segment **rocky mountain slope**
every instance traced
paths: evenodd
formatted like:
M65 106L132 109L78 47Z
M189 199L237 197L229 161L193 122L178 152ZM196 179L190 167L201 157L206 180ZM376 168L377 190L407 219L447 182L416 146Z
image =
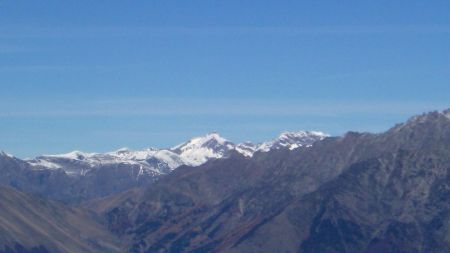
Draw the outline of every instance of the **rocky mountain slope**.
M38 197L25 194L9 187L0 186L0 253L47 253L56 252L60 253L85 252L99 253L100 252L122 252L119 246L119 241L112 235L86 211L82 209L64 206L63 204L46 200Z
M278 138L269 142L258 144L245 144L249 148L244 151L243 144L235 145L216 133L194 138L186 142L169 149L156 149L152 148L139 151L133 151L126 149L105 153L88 153L76 151L65 154L40 156L33 159L22 160L5 153L0 154L0 184L9 185L27 192L37 193L50 198L67 202L75 203L124 191L133 188L147 185L168 174L182 165L198 166L210 160L225 158L235 151L242 153L250 158L256 152L267 152L273 149L286 148L292 149L303 146L309 146L316 141L328 136L320 132L302 132L284 133Z
M434 112L414 117L382 134L355 133L351 131L342 137L327 138L315 143L311 148L281 149L255 153L251 158L232 151L229 158L211 161L196 168L184 166L145 189L133 193L127 192L89 204L107 218L110 230L122 238L130 252L450 252L450 176L450 110L442 112Z

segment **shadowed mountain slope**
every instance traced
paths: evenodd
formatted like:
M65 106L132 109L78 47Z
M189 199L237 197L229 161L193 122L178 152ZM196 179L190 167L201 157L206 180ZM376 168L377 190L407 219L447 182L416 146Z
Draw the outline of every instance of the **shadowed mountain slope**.
M105 198L100 205L109 222L109 229L127 241L129 252L358 252L430 252L446 252L450 245L448 224L449 200L450 110L420 115L381 134L355 133L351 132L340 138L327 138L307 148L273 150L266 153L256 153L251 159L233 152L228 159L211 161L197 168L183 167L137 194L124 193L123 197Z
M29 195L18 191L12 188L0 186L0 252L5 253L25 253L30 252L34 253L59 252L121 252L116 238L108 232L104 226L99 223L87 212L81 209L69 207L57 202L48 201L41 198Z

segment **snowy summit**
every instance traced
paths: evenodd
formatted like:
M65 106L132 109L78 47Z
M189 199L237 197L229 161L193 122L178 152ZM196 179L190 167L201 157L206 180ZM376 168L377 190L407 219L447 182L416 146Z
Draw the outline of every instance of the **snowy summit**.
M40 156L33 159L28 159L27 162L37 169L63 169L67 174L77 176L84 175L90 171L100 167L126 165L135 166L139 166L139 174L158 175L166 174L182 165L198 166L212 159L220 159L228 156L232 150L236 151L247 157L252 157L255 152L267 152L271 150L285 148L291 150L301 147L309 147L316 141L324 139L328 135L321 132L313 131L300 131L296 132L284 132L277 138L266 142L255 144L251 142L246 142L235 145L215 132L202 136L193 138L188 141L168 149L146 148L148 149L134 151L127 148L122 148L113 152L101 153L89 153L78 151L73 151L65 154L49 155Z

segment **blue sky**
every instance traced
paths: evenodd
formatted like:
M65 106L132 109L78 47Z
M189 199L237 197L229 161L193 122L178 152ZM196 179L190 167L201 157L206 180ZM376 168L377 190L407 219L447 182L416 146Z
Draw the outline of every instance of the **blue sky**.
M74 149L101 152L126 147L137 149L150 146L163 147L171 146L191 137L214 131L235 142L248 140L261 141L275 137L283 130L318 129L338 136L348 130L378 132L383 131L417 113L450 107L450 1L255 1L76 1L0 1L0 148L20 157L31 157L39 154L67 152Z

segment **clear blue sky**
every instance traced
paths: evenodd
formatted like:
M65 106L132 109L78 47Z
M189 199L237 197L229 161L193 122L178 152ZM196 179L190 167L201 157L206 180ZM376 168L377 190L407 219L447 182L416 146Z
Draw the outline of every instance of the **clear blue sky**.
M380 132L416 113L450 107L450 1L391 1L244 1L167 1L9 1L1 0L0 6L0 148L20 157L29 157L44 153L59 153L76 149L102 152L124 147L136 149L152 146L162 147L171 146L190 137L216 131L234 142L247 140L258 141L273 138L283 130L318 129L338 136L348 130Z

